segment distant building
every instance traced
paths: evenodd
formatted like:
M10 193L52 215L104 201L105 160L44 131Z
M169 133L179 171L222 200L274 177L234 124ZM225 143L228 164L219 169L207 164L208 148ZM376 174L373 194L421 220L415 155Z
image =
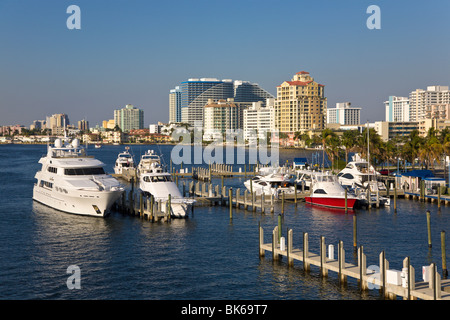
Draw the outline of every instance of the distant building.
M263 89L258 84L247 81L225 79L221 80L214 78L192 78L187 81L181 83L181 122L195 125L199 123L203 123L203 109L210 99L215 101L222 100L233 99L235 103L241 107L241 112L247 106L251 105L251 103L261 101L264 106L267 98L274 98L270 93ZM175 103L170 103L170 110L174 110ZM171 99L175 99L174 92L170 91Z
M159 124L150 124L149 127L149 133L154 134L161 134L161 129L163 125Z
M335 108L327 109L327 124L333 124L338 123L342 125L358 125L360 122L360 114L361 108L351 107L351 102L345 102L341 103L337 103Z
M182 119L181 114L181 105L182 107L181 100L181 87L177 85L174 89L170 90L169 97L169 122L172 123L181 122Z
M285 81L277 87L277 96L275 104L276 116L276 126L279 131L284 133L305 132L312 130L324 130L326 121L325 121L327 105L327 100L324 94L324 85L315 82L308 72L304 71L300 71L294 75L291 81Z
M403 122L410 121L410 109L409 98L405 97L393 96L389 96L389 100L384 102L385 106L385 121L390 122Z
M238 124L239 106L235 104L233 99L223 100L223 99L216 101L210 99L207 104L204 108L204 123L203 127L204 131L203 139L209 141L222 138L223 139L224 135L228 132L235 132L238 128Z
M87 120L83 119L83 120L78 121L78 129L81 131L89 131L89 122Z
M46 118L46 127L51 130L51 134L54 135L64 135L64 128L70 124L68 116L65 114L53 114L53 115Z
M144 111L140 109L134 107L133 105L127 104L124 108L114 111L114 121L116 126L117 124L123 132L127 132L133 129L144 129Z
M44 120L34 120L32 124L30 126L30 130L42 130L46 128L46 121Z
M254 102L252 106L243 111L243 119L244 139L248 140L256 134L259 139L267 139L267 132L275 132L275 110L274 103L273 99L268 99L269 103L264 108L261 102Z
M406 121L400 122L377 121L375 124L375 131L380 135L382 140L386 142L397 137L406 137L410 135L413 130L418 130L419 126L418 122Z
M102 125L103 128L106 129L114 129L116 124L115 125L115 120L113 119L109 119L111 120L103 120Z
M448 86L428 86L427 90L417 89L409 94L410 112L410 121L419 121L425 119L449 119L448 111L450 103L450 92Z

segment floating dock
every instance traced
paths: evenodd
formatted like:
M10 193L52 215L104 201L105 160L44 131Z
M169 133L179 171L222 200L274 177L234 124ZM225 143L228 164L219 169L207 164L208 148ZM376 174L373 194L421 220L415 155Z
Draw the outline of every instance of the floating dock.
M278 225L272 230L272 243L264 243L264 229L259 226L259 255L262 259L265 255L265 251L271 252L273 261L277 261L283 256L287 258L288 266L293 266L295 260L302 262L305 271L310 271L310 265L319 267L321 276L326 277L329 271L337 273L340 283L346 283L347 277L356 279L359 283L361 290L378 289L384 298L394 299L398 296L408 300L450 300L450 280L442 280L434 262L427 269L426 274L428 282L415 282L415 270L408 257L404 259L402 271L391 270L384 251L379 254L379 267L368 269L363 247L361 246L357 249L358 259L358 265L345 262L345 252L343 242L339 242L337 249L337 259L334 258L334 246L328 246L328 255L324 237L320 237L320 254L309 252L309 240L308 233L303 233L303 249L296 249L293 245L293 234L292 229L288 230L287 237L287 244L282 236Z

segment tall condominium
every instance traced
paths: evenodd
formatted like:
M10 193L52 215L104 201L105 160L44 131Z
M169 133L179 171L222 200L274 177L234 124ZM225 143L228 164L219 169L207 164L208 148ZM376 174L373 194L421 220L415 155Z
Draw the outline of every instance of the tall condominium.
M227 132L234 132L238 127L239 105L235 104L233 98L230 98L226 100L220 99L222 100L214 101L213 99L209 99L207 104L204 107L204 123L203 127L204 131L204 140L210 140L219 139L224 136Z
M281 85L277 87L277 96L275 105L276 115L276 125L278 130L285 133L304 132L312 130L323 130L325 127L325 121L327 104L327 100L324 95L324 85L318 83L310 76L309 72L302 71L295 74L291 81L284 81Z
M256 83L252 83L248 81L235 80L233 84L234 88L234 102L261 102L261 105L264 106L266 105L266 99L274 99L274 96L262 88Z
M262 101L264 103L267 98L273 98L273 96L257 84L245 81L226 79L221 80L214 78L193 78L181 83L181 121L194 125L197 123L201 125L203 122L203 109L210 99L217 101L220 100L226 100L231 98L242 107L246 104L250 106L252 102Z
M63 135L64 133L64 128L68 125L70 124L68 116L65 114L53 114L52 116L46 117L46 128L51 129L52 135Z
M119 127L123 132L127 132L133 129L144 129L144 111L140 109L134 107L133 105L127 104L125 108L114 110L114 123L119 126Z
M448 86L428 86L427 90L417 89L409 94L410 112L410 121L419 121L425 119L440 119L449 117L448 112L450 105L450 92Z
M78 122L78 129L81 131L88 131L89 129L89 121L88 121L84 119L79 121Z
M275 114L274 99L267 99L267 102L265 108L262 104L262 102L253 102L252 106L243 111L243 121L244 139L248 140L255 137L255 136L260 139L266 139L267 135L267 132L275 132Z
M181 88L180 86L176 86L175 88L170 90L169 97L169 121L170 123L181 122L182 119L181 114Z
M385 106L385 121L390 122L405 122L410 121L410 105L408 97L389 96L389 100L384 102Z
M336 108L331 108L327 109L327 124L355 125L358 125L360 122L360 114L361 108L351 107L351 102L344 102L342 103L336 103Z
M215 78L200 78L202 79L192 78L187 81L181 83L182 92L181 97L182 122L188 123L192 125L203 125L203 109L208 102L209 99L216 100L225 100L229 98L233 98L233 85L232 80L219 80Z

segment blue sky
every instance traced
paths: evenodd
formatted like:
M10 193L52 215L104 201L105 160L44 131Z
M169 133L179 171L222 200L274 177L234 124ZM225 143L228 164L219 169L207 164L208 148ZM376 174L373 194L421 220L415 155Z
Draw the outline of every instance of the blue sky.
M339 102L349 101L362 109L361 122L384 120L383 102L391 95L407 96L410 91L430 85L450 85L450 0L420 1L374 1L355 0L301 1L232 0L134 1L113 0L69 1L58 0L48 1L0 0L0 125L19 124L29 126L31 122L55 113L67 113L72 124L86 117L91 126L113 117L113 110L131 103L145 111L145 125L159 121L168 121L168 93L170 89L191 77L212 77L256 82L275 96L277 86L297 72L303 70L310 72L317 82L324 84L329 109ZM74 4L81 8L81 30L70 30L66 28L67 7ZM366 27L367 7L373 4L381 8L381 30L370 30Z

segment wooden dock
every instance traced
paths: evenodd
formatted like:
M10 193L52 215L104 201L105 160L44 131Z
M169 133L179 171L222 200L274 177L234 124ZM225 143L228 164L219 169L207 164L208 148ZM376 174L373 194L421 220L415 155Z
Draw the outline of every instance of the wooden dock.
M163 221L166 222L171 220L171 216L167 213L171 211L170 209L170 200L164 204L159 201L154 201L152 197L145 197L142 193L138 192L136 193L133 188L127 192L122 193L121 197L114 205L115 210L121 213L126 214L133 216L137 216L143 219L153 222ZM163 206L167 206L163 212Z
M272 243L264 243L264 229L259 226L259 254L261 258L265 256L265 251L272 252L272 259L276 261L285 256L289 267L293 266L295 260L302 262L304 270L310 271L310 266L318 267L322 276L327 277L329 271L337 273L340 282L345 283L348 278L356 279L360 286L361 290L378 289L384 298L394 299L398 296L408 300L450 300L450 280L442 280L436 269L436 265L432 263L428 270L428 282L415 282L415 270L408 257L404 259L402 271L389 269L389 262L386 258L384 250L379 256L379 265L367 268L367 261L363 246L357 248L358 260L358 265L345 262L345 249L341 240L336 249L338 259L334 259L334 246L328 245L328 255L324 237L320 237L320 254L309 252L309 240L308 233L303 233L303 247L299 249L293 247L293 234L292 229L288 230L287 239L282 236L278 225L272 230Z

